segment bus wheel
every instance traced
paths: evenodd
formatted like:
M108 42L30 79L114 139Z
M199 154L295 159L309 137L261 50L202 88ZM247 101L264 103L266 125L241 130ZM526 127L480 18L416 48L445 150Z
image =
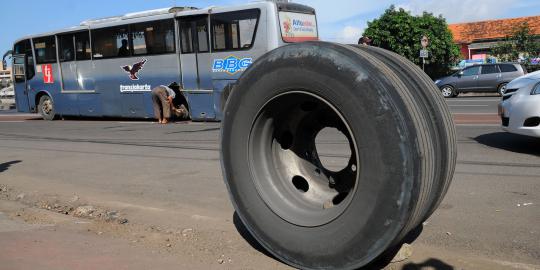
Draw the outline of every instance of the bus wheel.
M50 121L56 119L56 117L54 105L53 101L48 95L44 95L40 98L39 102L38 107L39 112L43 118L44 120L48 120Z
M446 192L454 171L456 156L455 132L450 113L437 88L426 75L408 61L382 50L320 42L306 42L278 48L259 59L243 74L231 94L224 111L221 141L221 159L224 178L237 214L251 234L273 255L292 266L305 269L335 268L354 269L364 266L400 244L408 233L420 226L436 207ZM333 157L345 160L338 169L324 159ZM318 142L319 134L330 129L335 133ZM343 138L341 142L335 142L338 137Z

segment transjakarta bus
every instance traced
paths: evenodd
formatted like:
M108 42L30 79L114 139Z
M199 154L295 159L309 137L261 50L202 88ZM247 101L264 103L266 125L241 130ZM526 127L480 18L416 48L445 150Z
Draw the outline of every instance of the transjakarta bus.
M84 21L78 26L54 32L26 37L15 42L12 54L13 73L17 108L19 112L40 112L45 119L51 120L59 116L73 116L153 118L151 88L176 82L183 87L182 92L187 100L191 118L200 121L221 120L224 103L236 80L258 57L271 50L288 43L318 39L317 23L314 9L303 5L263 1L232 7L212 7L201 9L186 7L178 7L133 13L122 16Z

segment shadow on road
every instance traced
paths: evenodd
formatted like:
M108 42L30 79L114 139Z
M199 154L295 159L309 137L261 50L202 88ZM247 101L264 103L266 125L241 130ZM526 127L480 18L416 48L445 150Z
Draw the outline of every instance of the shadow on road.
M281 261L275 257L262 246L259 243L251 234L243 223L235 210L233 217L233 222L238 232L253 248L267 256L276 260ZM399 245L394 248L391 248L374 260L373 262L358 270L369 270L382 269L390 264L392 259L396 256L400 249L401 245ZM420 264L410 263L405 264L402 269L407 270L424 269L447 270L453 270L454 268L440 260L432 258ZM423 226L421 225L405 236L402 242L410 244L416 240L423 230Z
M377 270L382 269L391 264L392 260L397 256L403 244L411 244L419 237L423 230L423 225L421 224L407 234L402 241L402 243L390 248L380 255L370 263L362 268L362 270Z
M4 163L0 163L0 173L1 173L7 170L11 165L16 164L22 162L21 160L15 160L13 161L6 162Z
M478 136L473 139L479 143L487 146L500 149L517 153L533 155L540 156L540 139L532 137L521 135L504 132L496 132Z
M0 173L3 172L7 171L11 165L23 162L20 160L12 160L14 161L3 162L5 163L0 163Z
M419 264L415 263L408 263L404 265L402 269L405 270L417 270L426 269L445 270L453 270L454 268L453 266L449 265L442 261L437 259L431 258Z
M263 247L259 244L259 243L251 234L241 220L236 211L235 211L233 215L233 222L238 232L253 248L267 256L274 259L278 260L280 260L276 258Z

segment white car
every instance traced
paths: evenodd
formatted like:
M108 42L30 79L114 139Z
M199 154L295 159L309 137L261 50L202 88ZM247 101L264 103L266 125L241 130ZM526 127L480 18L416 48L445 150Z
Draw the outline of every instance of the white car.
M540 137L540 70L512 80L507 86L506 91L502 98L502 101L499 105L499 112L502 122L502 128L506 131L519 134L537 137Z
M9 86L9 87L4 88L0 90L0 98L14 98L15 94L13 86Z

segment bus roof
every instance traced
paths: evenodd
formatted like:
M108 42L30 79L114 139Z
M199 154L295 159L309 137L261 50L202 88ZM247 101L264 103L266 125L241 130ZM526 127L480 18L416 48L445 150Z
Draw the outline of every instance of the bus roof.
M223 12L249 8L253 8L271 5L275 6L276 4L270 1L261 1L257 2L253 2L240 5L219 7L213 6L199 9L194 7L172 7L129 13L124 15L93 19L82 21L79 26L71 27L49 32L25 36L17 39L14 43L27 39L73 32L92 29L108 27L119 25L134 23L178 17L208 14L218 12Z

